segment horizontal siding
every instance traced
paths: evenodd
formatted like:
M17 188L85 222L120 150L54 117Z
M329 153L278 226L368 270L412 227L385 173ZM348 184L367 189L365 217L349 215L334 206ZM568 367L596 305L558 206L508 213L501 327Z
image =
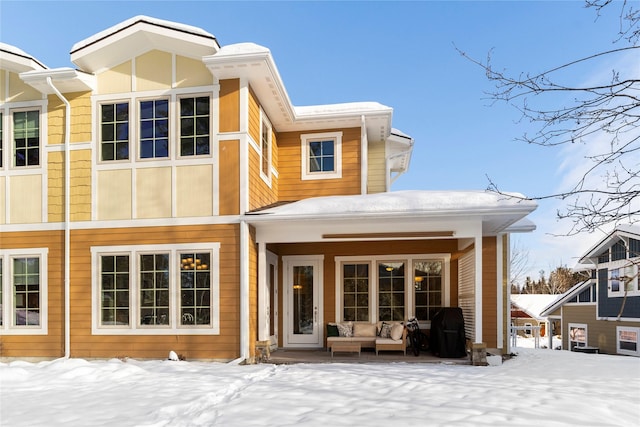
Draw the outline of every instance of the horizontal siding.
M0 233L0 249L48 248L47 266L47 282L43 285L47 287L48 335L0 335L0 357L6 358L21 357L56 358L64 355L64 338L63 327L64 305L63 280L63 233L59 231L40 231L32 232Z
M497 313L497 251L496 237L484 237L482 245L483 246L482 261L483 266L482 273L482 279L483 283L482 290L482 306L483 314L482 318L483 342L490 348L498 348L497 335L498 322Z
M240 83L239 79L221 80L220 83L219 106L220 106L219 127L219 132L236 132L240 130Z
M199 226L161 227L93 230L72 230L71 268L72 278L71 286L72 322L72 357L100 358L119 357L148 358L166 358L169 351L174 351L188 359L231 359L239 356L239 323L238 319L239 301L239 246L237 225L203 225ZM173 335L169 336L137 335L91 336L91 277L92 273L91 258L91 246L104 246L140 245L194 243L200 242L220 242L220 275L219 279L220 299L219 303L220 317L220 335Z
M277 167L279 175L279 201L292 201L312 197L336 195L352 195L361 193L361 185L360 178L361 174L360 143L360 137L361 133L359 128L325 130L321 132L343 131L342 146L342 179L306 180L301 180L301 140L300 135L304 132L290 132L277 134L279 153ZM308 131L304 134L314 133Z

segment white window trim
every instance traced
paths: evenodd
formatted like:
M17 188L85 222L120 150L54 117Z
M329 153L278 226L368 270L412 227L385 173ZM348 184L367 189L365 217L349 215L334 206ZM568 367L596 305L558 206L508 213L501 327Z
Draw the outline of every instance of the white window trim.
M209 158L213 157L214 145L214 130L213 123L214 119L213 98L212 94L209 92L196 92L192 93L181 93L171 98L170 102L175 104L174 109L176 117L173 119L170 115L170 121L175 120L176 124L174 133L175 149L175 157L179 160L187 160ZM181 142L180 120L181 116L180 111L180 100L184 98L197 98L200 97L209 97L209 154L193 155L183 156L180 154L181 148L180 146Z
M585 342L580 345L579 341L574 341L577 343L576 346L584 346L588 346L588 325L586 324L574 323L569 323L567 327L567 339L568 349L571 350L572 348L571 343L574 342L571 338L571 333L570 333L572 328L583 328L585 332Z
M640 327L636 327L616 326L616 352L619 354L634 356L640 356ZM620 344L620 339L619 339L621 331L635 332L637 337L636 346L636 351L627 350L625 349L621 349Z
M91 247L92 271L92 335L220 335L220 307L219 290L220 266L219 262L220 250L220 242L208 242L206 243L149 245L113 246L99 246ZM211 325L179 326L178 311L180 295L179 288L180 272L177 267L179 254L187 251L207 251L211 252L210 278L211 282ZM159 325L139 325L139 256L146 253L169 253L170 271L170 322L169 326ZM101 255L127 255L131 258L129 263L130 293L130 325L100 325L100 259Z
M173 145L172 142L172 137L175 133L177 118L175 117L176 113L176 105L177 100L170 94L158 96L140 96L135 98L135 109L136 113L135 130L135 150L136 160L141 163L150 162L166 162L173 159L179 151L176 146L179 143L173 137ZM141 158L141 102L150 102L161 101L166 99L168 107L168 132L167 136L168 142L168 155L165 157L157 157ZM130 139L131 137L131 125L130 127ZM154 115L154 121L156 119Z
M307 180L332 179L337 179L342 178L342 132L329 132L325 133L301 134L301 180ZM309 172L309 157L310 153L309 148L309 143L313 140L317 140L320 139L333 139L335 143L334 146L334 162L335 170L332 172Z
M267 116L260 107L260 111L259 148L260 175L263 181L270 187L272 183L272 148L273 150L272 139L273 128ZM263 151L262 142L262 137L265 125L268 129L268 136L267 147L268 145L266 156L267 156L268 164L267 171L264 171L262 166L265 154Z
M46 110L40 101L32 104L16 106L8 108L6 127L4 126L6 138L3 138L3 149L6 161L1 169L16 171L27 171L31 172L44 169L46 141L44 140L47 130L46 125L47 121ZM39 114L39 161L38 165L26 166L15 166L15 152L16 150L14 136L14 122L13 117L15 112L35 111L37 110Z
M608 298L625 297L625 286L624 282L620 281L620 289L617 291L613 291L611 285L611 274L612 270L623 269L625 274L630 274L634 276L638 273L638 265L632 263L628 260L617 260L607 264L607 284ZM640 293L638 277L635 277L629 285L627 285L627 289L626 296L640 296Z
M1 335L48 335L48 248L28 248L26 249L6 249L0 250L0 261L2 264L2 280L0 284L2 287L2 299L0 303L4 307L9 307L9 310L2 310L2 324L0 328ZM36 326L27 326L13 325L13 317L14 309L12 300L13 266L11 261L15 258L23 258L28 257L39 258L40 262L40 325Z
M349 263L370 264L369 289L369 322L378 322L378 284L377 263L382 262L405 262L405 269L411 269L415 261L439 261L443 263L442 281L443 303L444 308L450 306L450 254L434 253L430 254L394 254L386 255L338 256L334 258L335 263L336 317L335 322L343 322L343 299L342 264ZM405 275L405 310L409 319L415 315L414 287L413 275ZM430 329L430 322L422 322L419 326Z
M134 115L132 111L132 98L119 98L117 99L107 99L96 102L95 106L96 110L96 131L97 139L96 143L97 149L97 156L96 163L100 165L119 165L131 163L134 160L136 151L133 142L132 135L135 134L134 129L132 129L132 118ZM129 111L128 124L129 129L128 142L128 159L120 160L102 160L102 106L109 104L122 104L127 102Z

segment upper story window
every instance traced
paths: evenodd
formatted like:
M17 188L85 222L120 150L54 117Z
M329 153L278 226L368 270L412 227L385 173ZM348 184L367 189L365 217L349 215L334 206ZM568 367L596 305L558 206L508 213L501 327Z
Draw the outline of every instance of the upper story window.
M180 99L180 156L210 155L211 140L210 133L210 97L202 96L200 97L189 97Z
M169 103L168 99L151 100L140 101L140 114L139 157L142 159L157 158L165 158L169 157Z
M101 161L125 160L129 160L129 105L126 101L122 103L101 104L101 134L100 138L101 142Z
M272 146L272 127L265 114L261 110L261 127L260 131L261 139L260 151L261 161L261 175L268 181L271 177L271 168Z
M325 179L334 179L342 177L342 132L331 132L333 133L311 134L305 134L301 135L302 167L302 180Z
M40 165L40 114L39 110L28 110L24 111L17 111L13 112L13 130L14 152L14 167L23 167L36 166Z
M614 261L626 259L626 247L623 241L617 241L611 248L611 261Z

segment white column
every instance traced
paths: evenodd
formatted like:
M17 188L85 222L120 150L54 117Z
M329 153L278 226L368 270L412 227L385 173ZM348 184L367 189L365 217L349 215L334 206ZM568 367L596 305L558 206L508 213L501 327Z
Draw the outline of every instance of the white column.
M258 245L258 340L262 341L269 339L269 321L267 311L267 294L266 289L268 285L267 282L268 269L266 255L266 244L261 241Z
M482 276L483 272L482 263L482 254L483 248L482 239L481 224L480 229L474 237L475 259L475 316L475 342L479 343L483 342L483 338L482 331L483 327L482 318L483 313L482 306L483 293L482 292Z

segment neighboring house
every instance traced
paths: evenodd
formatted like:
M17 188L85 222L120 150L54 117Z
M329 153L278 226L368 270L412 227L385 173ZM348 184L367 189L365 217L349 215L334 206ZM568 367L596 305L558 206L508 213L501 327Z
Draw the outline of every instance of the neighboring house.
M542 314L562 324L562 348L572 350L576 347L592 347L602 353L640 356L640 287L638 283L638 262L640 262L640 226L618 226L615 230L599 242L581 257L580 264L589 265L592 270L592 278L576 285L568 291L557 301L544 309Z
M518 327L525 327L517 332L520 335L530 336L534 335L534 327L539 327L539 337L545 337L550 329L547 317L541 315L542 310L560 297L560 295L544 294L511 294L511 325ZM554 335L552 330L551 335Z
M326 322L403 320L416 315L425 329L441 307L463 307L468 339L507 353L509 233L532 231L535 227L526 217L537 204L482 191L390 191L392 182L409 168L414 139L392 128L392 108L372 102L296 107L291 102L269 49L249 43L220 47L214 35L196 27L140 16L107 29L72 46L71 60L77 68L49 68L16 47L0 44L0 225L0 323L0 358L113 357L164 358L172 350L186 358L212 360L253 359L256 341L268 341L278 348L323 348Z

